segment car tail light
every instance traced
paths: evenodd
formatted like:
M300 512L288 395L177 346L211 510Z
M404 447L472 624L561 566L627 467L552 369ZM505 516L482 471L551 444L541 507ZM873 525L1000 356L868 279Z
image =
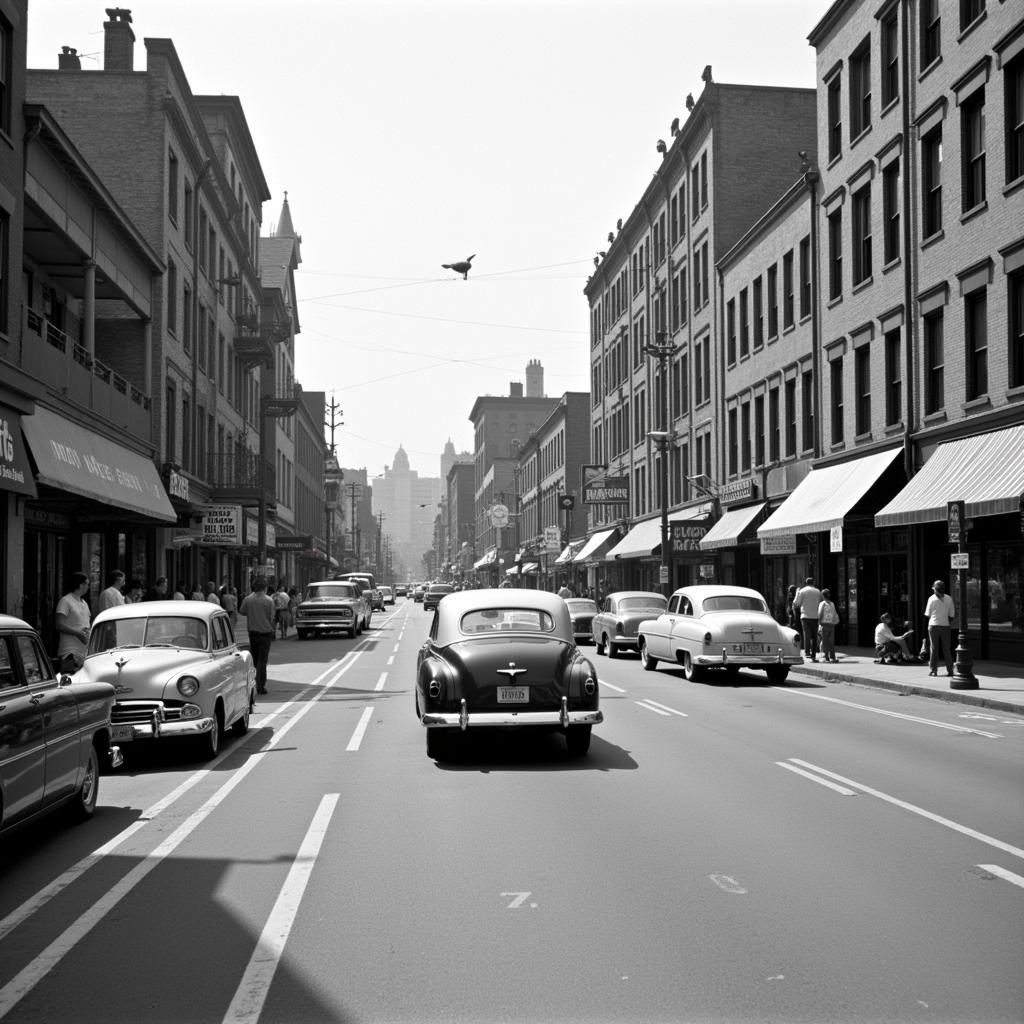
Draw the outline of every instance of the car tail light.
M592 676L587 676L584 682L584 690L587 696L593 696L597 690L597 681L595 677L591 675Z
M181 676L177 683L177 689L180 694L185 697L190 697L197 693L200 687L198 679L193 676Z
M441 685L439 681L435 679L432 679L429 684L428 689L428 696L432 699L437 699L441 693Z
M709 632L705 632L703 639L703 646L710 646L712 642L712 634Z

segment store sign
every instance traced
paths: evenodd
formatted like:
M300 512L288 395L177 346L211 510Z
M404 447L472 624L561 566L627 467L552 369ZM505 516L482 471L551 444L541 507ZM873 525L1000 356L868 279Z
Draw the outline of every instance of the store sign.
M202 533L204 543L239 546L242 542L242 507L237 505L211 505L204 508L202 519Z
M841 553L843 550L843 526L830 527L830 553Z
M760 554L765 555L783 555L796 553L796 534L783 535L760 538Z
M561 529L557 526L549 526L544 529L544 545L547 553L558 553L561 549Z
M37 493L21 429L21 422L19 414L0 404L0 490L4 490L35 497Z
M186 502L190 501L190 490L188 478L174 470L169 470L167 489L170 496Z
M254 546L258 545L258 522L255 517L245 516L245 545Z
M727 505L736 502L753 500L756 496L756 485L753 479L749 477L720 486L718 492L718 496L722 505Z
M708 533L708 524L684 523L670 523L671 537L671 550L673 554L696 551L700 551L699 542Z
M712 563L702 563L699 568L699 574L702 579L713 579L715 575L715 565Z
M969 563L969 552L953 552L951 555L950 569L955 570L968 570L970 566Z
M966 541L966 518L964 501L949 501L947 505L947 516L948 538L950 544L958 544Z
M276 525L272 522L266 520L264 529L265 539L265 546L269 548L276 548L277 544Z
M585 483L583 487L582 502L587 505L611 505L628 504L629 498L629 482L628 477L606 477Z
M509 510L507 506L499 503L492 506L490 510L490 516L492 527L499 529L503 529L509 525Z
M276 547L278 551L309 551L313 550L313 544L311 535L305 535L285 536L283 535L276 538Z

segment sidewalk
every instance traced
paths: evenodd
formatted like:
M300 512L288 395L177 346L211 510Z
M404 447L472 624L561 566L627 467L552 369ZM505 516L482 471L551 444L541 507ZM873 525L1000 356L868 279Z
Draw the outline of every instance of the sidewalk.
M930 677L927 663L904 665L875 664L873 648L837 647L837 663L806 661L791 670L791 676L797 674L837 683L853 683L934 697L945 700L1010 712L1024 713L1024 667L1007 663L977 660L972 669L980 687L974 690L957 690L950 688L950 679L940 665L938 676Z

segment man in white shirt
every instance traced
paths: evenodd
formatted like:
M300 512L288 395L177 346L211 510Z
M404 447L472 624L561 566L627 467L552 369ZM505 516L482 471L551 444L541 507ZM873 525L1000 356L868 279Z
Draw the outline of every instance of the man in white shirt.
M817 662L818 634L818 610L822 601L822 593L814 584L813 578L809 577L805 579L805 585L798 590L794 602L794 611L800 620L803 636L803 645L805 654L809 654L812 662Z
M109 608L123 605L125 601L122 589L125 585L126 577L123 571L113 570L108 575L108 587L100 593L97 605L97 614Z
M942 580L936 580L933 584L933 593L926 603L925 615L928 621L928 632L930 644L929 676L936 676L940 655L945 662L948 676L954 676L951 637L951 628L956 618L956 610L952 597L945 593L945 586Z

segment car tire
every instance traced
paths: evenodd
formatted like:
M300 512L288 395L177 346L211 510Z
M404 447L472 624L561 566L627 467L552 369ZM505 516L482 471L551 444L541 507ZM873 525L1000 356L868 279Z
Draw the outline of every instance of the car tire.
M435 760L443 760L447 758L450 747L450 740L445 730L439 729L426 729L426 753L428 758Z
M688 651L683 653L683 665L685 678L690 681L695 682L702 682L706 677L706 669L694 665L691 654Z
M210 731L200 736L198 740L199 753L203 760L211 760L216 757L219 751L222 725L220 708L217 708L213 716L213 725Z
M89 755L82 784L70 802L68 810L68 817L75 822L82 822L91 818L94 814L98 800L99 780L99 759L95 746L90 746Z
M639 641L638 650L643 667L646 671L652 671L656 670L658 664L657 659L650 656L648 650L646 642L643 638Z
M599 638L595 637L593 641L595 648L595 653L600 655L604 655L604 644Z
M232 733L237 736L242 736L246 734L250 727L250 718L254 705L255 700L253 690L248 695L247 705L243 714L232 724Z
M348 632L351 639L355 639L358 637L359 633L358 625L354 624L353 625Z
M586 755L590 748L592 726L588 725L569 727L564 735L568 754L573 757L580 757Z
M607 656L613 659L617 657L619 652L613 643L605 636L605 645Z
M790 669L789 665L771 665L766 670L768 682L774 685L778 685L784 683L788 677Z

